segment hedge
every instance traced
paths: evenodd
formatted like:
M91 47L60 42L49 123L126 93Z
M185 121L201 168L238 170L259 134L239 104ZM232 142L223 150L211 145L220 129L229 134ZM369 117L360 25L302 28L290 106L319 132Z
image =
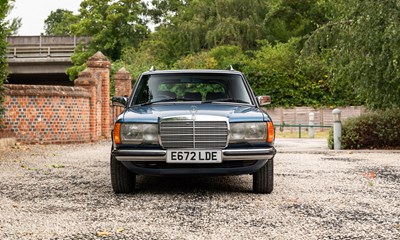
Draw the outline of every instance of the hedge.
M382 110L366 113L358 117L350 118L343 122L342 127L342 132L341 143L342 149L400 149L400 109L396 108L394 109ZM328 144L329 148L333 149L333 132L331 129L328 140Z

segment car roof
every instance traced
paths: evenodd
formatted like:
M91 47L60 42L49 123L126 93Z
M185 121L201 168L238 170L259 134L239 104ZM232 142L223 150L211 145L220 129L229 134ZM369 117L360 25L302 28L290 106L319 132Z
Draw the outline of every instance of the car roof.
M183 69L181 70L157 70L144 72L143 75L147 75L164 74L173 74L180 73L178 74L185 73L203 73L222 74L242 74L241 72L234 70L222 70L204 69Z

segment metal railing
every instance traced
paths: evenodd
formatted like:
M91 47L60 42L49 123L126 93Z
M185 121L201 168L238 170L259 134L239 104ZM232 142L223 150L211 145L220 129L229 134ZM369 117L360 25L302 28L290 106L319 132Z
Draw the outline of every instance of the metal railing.
M78 37L76 36L11 36L7 37L8 47L7 54L7 58L50 58L63 57L61 58L70 57L74 53L74 49L80 44L83 44L83 46L87 46L91 42L91 37L85 36Z
M298 124L288 124L282 123L284 124L274 124L275 130L275 132L278 127L279 129L279 130L283 132L285 127L296 128L298 129L299 137L300 139L302 136L302 128L310 129L311 128L332 128L332 126L326 125L316 125Z
M7 57L10 58L45 58L66 57L71 57L71 56L74 52L74 46L56 46L40 47L34 46L32 47L8 47L7 50Z

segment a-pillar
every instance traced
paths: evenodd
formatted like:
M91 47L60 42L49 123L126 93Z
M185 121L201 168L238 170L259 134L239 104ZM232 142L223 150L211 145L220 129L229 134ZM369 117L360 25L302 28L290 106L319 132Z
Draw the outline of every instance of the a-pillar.
M129 96L131 91L132 85L131 80L132 80L130 72L128 72L125 68L121 68L115 75L114 77L115 79L115 96L125 96L125 97Z

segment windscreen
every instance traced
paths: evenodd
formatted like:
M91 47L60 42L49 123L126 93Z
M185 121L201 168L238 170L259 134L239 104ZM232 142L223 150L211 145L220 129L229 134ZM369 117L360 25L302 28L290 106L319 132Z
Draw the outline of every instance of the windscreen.
M245 86L244 81L240 75L230 74L191 73L170 73L164 74L144 75L141 79L133 97L133 105L176 101L177 102L189 101L212 102L230 102L237 103L252 104L249 94Z

